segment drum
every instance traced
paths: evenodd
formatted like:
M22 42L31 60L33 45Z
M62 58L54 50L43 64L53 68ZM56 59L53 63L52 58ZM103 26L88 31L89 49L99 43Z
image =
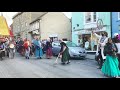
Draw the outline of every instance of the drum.
M14 44L10 44L10 48L14 48Z

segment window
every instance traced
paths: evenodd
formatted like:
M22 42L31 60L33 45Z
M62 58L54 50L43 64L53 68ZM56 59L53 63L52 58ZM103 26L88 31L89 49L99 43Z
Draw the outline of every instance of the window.
M18 33L20 31L20 27L18 25L18 31L17 29Z
M71 42L68 41L66 44L68 47L78 47L75 43Z
M96 19L96 12L93 12L93 22L94 22L98 21Z
M79 27L79 24L77 24L77 27Z
M20 25L23 27L23 24Z
M85 15L85 22L87 23L91 22L91 12L86 12Z
M96 12L85 12L85 23L87 23L96 22L97 20L97 16Z
M27 27L27 22L25 24Z
M18 25L18 29L19 31L19 27Z
M120 12L118 12L118 20L120 20Z

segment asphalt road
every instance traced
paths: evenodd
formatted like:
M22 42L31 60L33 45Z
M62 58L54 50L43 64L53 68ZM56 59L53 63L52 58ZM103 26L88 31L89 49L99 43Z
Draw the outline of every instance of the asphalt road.
M45 59L45 57L42 59L37 60L36 58L32 57L28 60L27 60L23 57L18 54L17 53L14 59L3 58L5 59L2 61L0 61L0 78L106 78L102 73L100 69L97 69L98 66L96 61L94 60L85 59L87 60L71 60L71 63L67 65L61 65L60 59L59 58L58 63L59 64L55 65L54 64L56 57L54 57L51 59Z

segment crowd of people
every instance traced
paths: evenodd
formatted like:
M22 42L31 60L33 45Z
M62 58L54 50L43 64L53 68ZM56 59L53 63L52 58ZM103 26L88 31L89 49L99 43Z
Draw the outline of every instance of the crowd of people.
M102 35L99 35L92 31L93 34L99 39L98 41L97 50L96 54L100 57L100 67L97 69L101 69L101 70L104 74L105 75L109 77L119 77L120 75L120 39L118 34L114 35L114 38L109 38L106 32L102 33ZM10 45L12 44L16 47L16 51L26 58L26 59L30 59L30 56L34 56L33 55L37 58L35 59L42 59L44 54L46 54L46 58L49 59L51 59L53 55L52 52L52 42L49 38L45 41L42 41L38 38L40 37L35 36L33 40L31 41L27 39L27 38L23 40L22 38L18 38L16 42L15 43L14 39L12 40L6 39L6 41L4 42L0 42L0 57L2 60L3 52L1 52L6 50L8 52L7 55L9 58L10 56ZM61 49L59 53L58 57L61 57L61 60L62 64L69 64L70 62L69 48L67 46L63 41L64 40L60 40ZM13 48L12 51L13 49L15 53L15 51Z
M98 35L92 31L93 34L99 39L97 47L97 53L96 53L100 58L100 67L97 69L101 69L102 72L105 76L110 77L114 77L112 78L119 77L120 75L120 43L119 34L115 34L114 37L115 38L110 38L108 37L106 32L102 33L102 35Z
M35 56L37 60L38 59L42 59L44 54L46 54L46 59L52 59L53 54L52 53L52 40L49 38L45 40L43 40L41 41L38 36L34 36L34 39L31 41L26 38L26 39L19 38L17 39L15 44L16 48L16 50L19 54L23 56L27 59L30 59L31 56ZM60 52L58 56L60 59L60 56L62 56L61 59L62 64L66 64L70 63L69 58L69 53L67 45L61 40L58 41L62 42L59 44L61 44L61 48ZM10 42L5 42L8 43Z

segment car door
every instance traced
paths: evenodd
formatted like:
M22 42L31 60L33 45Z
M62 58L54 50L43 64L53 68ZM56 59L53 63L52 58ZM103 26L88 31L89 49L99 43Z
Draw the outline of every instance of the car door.
M52 51L54 55L58 55L60 51L61 48L60 43L53 43L52 46Z

